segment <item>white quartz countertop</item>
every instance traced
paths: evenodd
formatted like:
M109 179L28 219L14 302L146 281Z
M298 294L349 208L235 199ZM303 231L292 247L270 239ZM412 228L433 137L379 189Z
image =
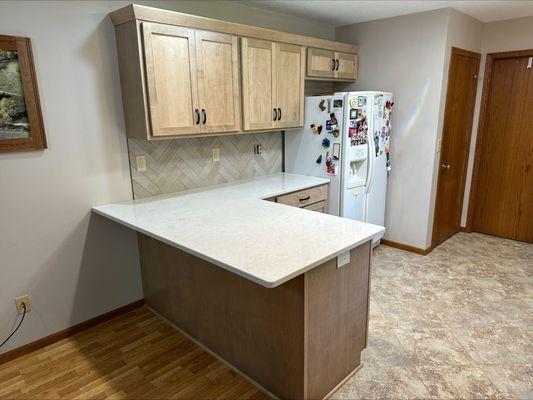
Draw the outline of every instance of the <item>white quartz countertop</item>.
M328 183L329 179L282 173L259 178L195 190L93 207L93 211L142 233L162 241L266 287L275 287L307 271L344 252L368 241L384 232L383 227L262 200L263 199Z

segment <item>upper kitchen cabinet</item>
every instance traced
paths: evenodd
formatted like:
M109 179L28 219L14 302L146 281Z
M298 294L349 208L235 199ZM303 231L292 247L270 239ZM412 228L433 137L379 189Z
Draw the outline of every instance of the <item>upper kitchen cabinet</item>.
M358 58L357 54L313 48L307 48L307 71L306 75L309 80L328 80L351 81L357 79L357 66Z
M200 119L198 102L197 75L195 45L195 32L191 29L157 24L143 23L144 54L146 73L146 84L148 92L149 120L150 118L152 136L167 136L198 132L202 126L198 123Z
M238 47L238 40L236 36L206 31L195 30L196 44L198 95L198 100L201 114L200 129L201 133L212 132L231 132L240 130L240 99L239 76Z
M124 113L128 137L146 139L166 139L286 129L301 127L304 121L304 96L305 80L352 80L356 78L358 46L316 38L132 4L112 12L111 17L115 27Z
M305 47L248 38L242 38L241 45L243 105L243 129L247 131L252 130L281 129L300 127L303 125L303 108L305 68Z
M149 116L151 124L151 135L155 137L214 132L238 131L240 127L239 90L239 78L237 40L235 36L167 25L142 22L143 45L146 74L146 83L148 94Z

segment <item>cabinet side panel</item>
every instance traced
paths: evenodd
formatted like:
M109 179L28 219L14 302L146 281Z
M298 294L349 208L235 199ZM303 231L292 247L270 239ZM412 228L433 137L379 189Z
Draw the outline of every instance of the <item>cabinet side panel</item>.
M138 234L144 297L148 305L206 347L280 398L302 398L304 373L304 275L297 277L275 288L266 288L187 253L144 235Z
M370 260L370 242L351 250L349 263L337 269L336 258L305 273L306 325L306 398L322 399L360 365L360 353L364 349L366 341Z
M127 135L132 138L147 139L150 130L148 119L146 112L147 110L146 97L144 91L144 74L143 61L141 55L141 41L140 34L136 21L132 21L127 23L119 25L115 27L117 50L119 65L122 98Z

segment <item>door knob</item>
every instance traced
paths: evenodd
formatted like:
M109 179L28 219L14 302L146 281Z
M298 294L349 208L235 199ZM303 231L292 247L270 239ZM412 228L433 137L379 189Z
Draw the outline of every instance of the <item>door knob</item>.
M450 169L450 165L448 164L441 164L441 169L445 170L449 170Z

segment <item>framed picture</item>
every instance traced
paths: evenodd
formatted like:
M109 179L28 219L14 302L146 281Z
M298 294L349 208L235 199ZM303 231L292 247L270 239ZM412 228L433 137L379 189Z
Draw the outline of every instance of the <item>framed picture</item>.
M42 115L32 54L30 38L0 35L0 152L31 150L39 150L47 147Z

